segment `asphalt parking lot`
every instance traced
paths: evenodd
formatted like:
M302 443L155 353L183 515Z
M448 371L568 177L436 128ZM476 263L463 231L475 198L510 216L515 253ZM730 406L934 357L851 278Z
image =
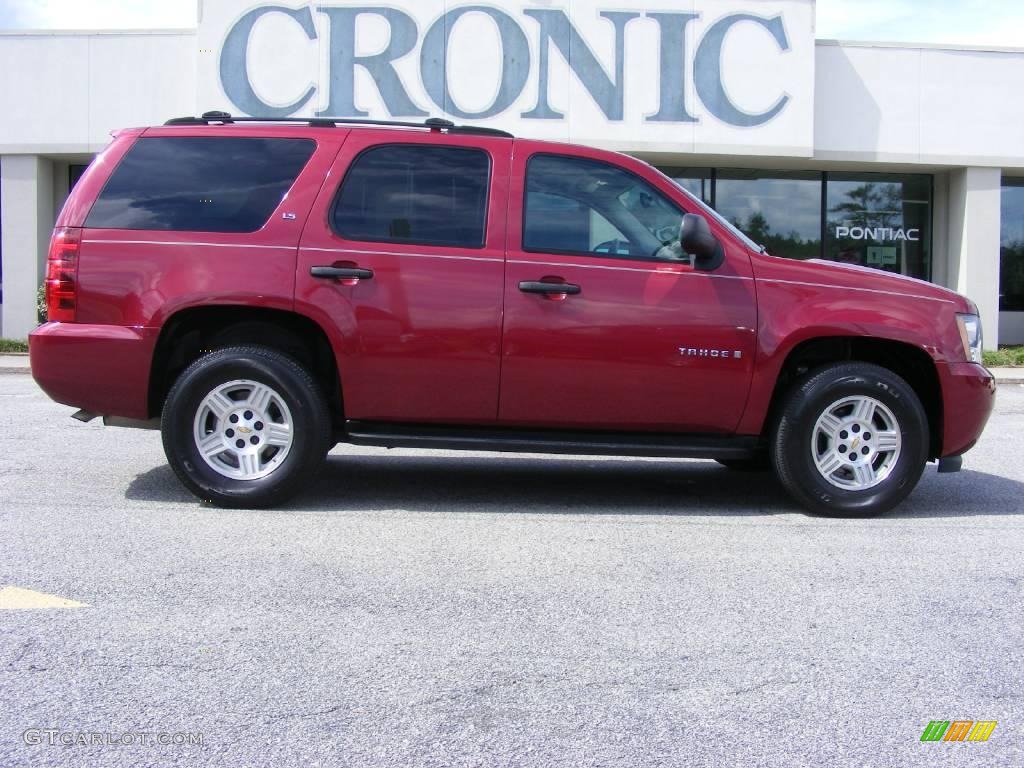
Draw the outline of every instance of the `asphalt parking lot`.
M814 518L795 508L770 476L737 474L707 462L449 454L441 452L335 448L323 477L305 496L282 511L226 511L199 504L179 486L164 461L158 434L74 423L69 408L50 403L25 374L0 375L0 584L59 596L89 607L0 611L0 765L419 766L900 766L1024 764L1024 387L1003 387L990 429L958 475L938 476L932 466L910 501L885 518L863 521ZM999 724L985 743L921 743L920 736L930 720L996 720ZM137 734L201 734L202 744L124 743ZM60 744L82 733L122 743Z

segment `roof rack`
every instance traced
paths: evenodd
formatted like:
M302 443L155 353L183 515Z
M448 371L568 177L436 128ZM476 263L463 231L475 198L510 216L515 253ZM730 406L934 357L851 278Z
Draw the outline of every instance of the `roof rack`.
M297 118L253 117L248 116L236 117L227 112L217 111L208 111L197 117L188 116L170 119L163 125L199 125L243 123L282 123L307 125L311 127L335 127L341 125L414 128L427 128L433 131L443 131L453 133L514 138L513 134L497 129L475 126L457 125L448 120L439 118L430 118L422 122L410 122L353 118L335 118L331 117Z

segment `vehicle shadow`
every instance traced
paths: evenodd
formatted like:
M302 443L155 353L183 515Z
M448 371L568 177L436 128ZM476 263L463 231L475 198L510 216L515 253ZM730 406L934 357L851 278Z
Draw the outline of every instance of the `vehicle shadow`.
M713 462L654 460L597 460L505 455L494 457L466 456L331 455L318 479L309 489L280 508L292 512L405 510L421 512L462 512L512 514L661 515L699 516L720 515L775 515L804 511L787 496L772 474L731 471ZM1024 514L1024 482L969 470L953 475L939 475L931 464L913 495L886 518L958 517ZM126 489L125 499L164 502L199 503L177 480L170 468L163 465L138 475Z

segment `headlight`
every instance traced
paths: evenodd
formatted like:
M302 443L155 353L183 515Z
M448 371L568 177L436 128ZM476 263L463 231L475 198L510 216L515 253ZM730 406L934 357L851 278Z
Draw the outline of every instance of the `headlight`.
M983 335L981 321L979 316L975 314L958 314L957 319L966 359L978 363L982 363Z

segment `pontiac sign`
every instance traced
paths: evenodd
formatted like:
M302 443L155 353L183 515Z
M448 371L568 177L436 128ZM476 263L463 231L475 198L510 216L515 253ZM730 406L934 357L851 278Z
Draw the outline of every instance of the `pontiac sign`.
M915 242L920 241L920 229L909 229L885 227L836 226L835 235L837 239L884 241L910 241Z
M679 10L651 10L648 2L624 0L605 8L598 3L520 2L480 5L437 0L414 0L384 6L335 2L296 5L225 0L205 7L199 33L199 111L217 108L265 117L308 116L415 118L436 115L506 128L524 135L676 151L773 151L777 154L810 155L813 136L813 7L810 0L702 1L677 3Z

